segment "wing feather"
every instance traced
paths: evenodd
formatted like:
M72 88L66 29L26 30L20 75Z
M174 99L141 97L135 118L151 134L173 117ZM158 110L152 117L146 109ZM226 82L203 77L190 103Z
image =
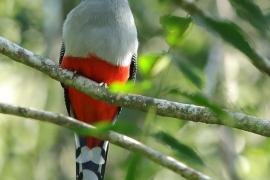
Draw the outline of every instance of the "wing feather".
M137 68L137 56L135 53L132 57L131 63L130 66L130 73L129 80L131 80L135 82L136 78Z
M71 108L68 92L67 90L62 83L61 84L64 90L64 96L66 108L69 115L71 115ZM65 46L63 41L62 43L60 53L59 61L59 65L62 63L64 55L65 55Z

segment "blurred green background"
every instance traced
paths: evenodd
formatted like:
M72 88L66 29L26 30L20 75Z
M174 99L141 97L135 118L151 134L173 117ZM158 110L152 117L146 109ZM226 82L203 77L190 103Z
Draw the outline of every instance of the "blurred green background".
M217 37L210 31L190 22L188 15L172 0L130 0L130 5L135 17L140 41L138 84L134 91L141 94L187 103L207 105L211 101L217 108L225 107L233 111L239 111L264 118L270 118L270 78L257 70L243 54ZM157 116L154 110L144 113L137 111L124 109L119 118L119 124L128 122L130 128L123 133L129 135L164 153L168 154L209 175L216 179L232 180L236 179L255 180L268 180L270 176L270 140L264 137L238 130L230 129L219 126L188 122L181 120ZM74 137L71 131L46 123L41 123L8 116L0 115L0 180L26 180L33 179L38 180L75 179L74 146ZM7 38L38 54L46 56L58 62L61 41L61 28L66 15L79 1L72 0L0 0L0 36ZM60 84L43 74L0 55L0 101L28 107L33 107L55 112L66 113L63 98L63 92ZM228 0L198 0L193 3L214 18L223 18L233 21L243 29L255 50L264 56L270 58L269 31L266 24L270 22L270 0L230 0L232 7ZM182 179L178 175L136 154L131 153L121 148L111 145L108 160L106 175L106 180L119 180L123 179L132 180L177 180ZM240 11L245 2L254 2L260 7L265 17L262 21L256 10L249 9ZM225 39L230 37L230 32Z

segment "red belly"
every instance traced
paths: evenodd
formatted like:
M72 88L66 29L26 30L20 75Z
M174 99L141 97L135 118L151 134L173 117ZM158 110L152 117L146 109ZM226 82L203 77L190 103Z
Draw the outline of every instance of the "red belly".
M109 85L114 82L124 83L128 80L129 76L129 66L120 66L112 65L105 61L101 59L94 56L90 56L86 58L81 58L75 57L65 56L60 67L74 71L90 79L99 83L103 82ZM90 124L94 124L98 122L109 122L113 121L119 111L119 107L111 105L102 101L94 99L80 92L73 88L68 87L67 90L68 90L69 98L74 115L79 120ZM99 144L100 141L92 138L88 138L87 143L89 147L93 147Z

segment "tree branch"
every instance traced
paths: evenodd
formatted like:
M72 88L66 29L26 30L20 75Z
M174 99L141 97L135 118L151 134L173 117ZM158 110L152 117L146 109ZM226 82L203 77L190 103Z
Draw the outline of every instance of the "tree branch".
M125 95L121 94L110 93L106 88L90 80L70 71L59 68L55 62L51 60L34 54L30 51L25 49L6 39L0 37L0 52L14 60L34 68L67 85L73 87L82 92L97 99L105 101L109 103L128 108L135 109L147 112L150 108L154 108L157 114L163 116L170 117L209 124L217 124L240 129L265 136L270 137L270 120L262 119L256 117L234 112L224 111L229 118L222 120L214 113L210 109L206 107L180 103L138 95L130 94Z
M11 105L0 103L0 113L18 116L22 117L35 119L52 123L60 126L65 127L78 132L78 131L89 132L87 135L91 135L101 139L106 140L114 144L134 152L139 153L158 164L167 168L175 172L188 179L193 180L209 180L209 177L195 170L180 162L169 156L167 156L127 136L111 131L109 131L99 136L94 133L91 134L91 132L94 132L96 128L88 124L78 121L73 118L65 116L61 114L43 111L33 109L29 108L19 107Z
M109 103L137 110L147 111L151 108L155 108L158 115L199 122L210 124L218 124L240 129L265 136L270 136L270 121L268 120L258 118L240 113L235 113L227 111L227 115L234 120L229 120L223 121L216 116L211 110L205 107L180 103L159 99L137 95L129 94L130 95L125 95L110 93L107 89L88 79L73 73L73 72L62 69L57 66L54 61L34 54L27 50L22 48L6 39L0 37L0 52L14 60L34 68L47 74L53 78L67 85L74 87L79 90L92 97L103 100Z

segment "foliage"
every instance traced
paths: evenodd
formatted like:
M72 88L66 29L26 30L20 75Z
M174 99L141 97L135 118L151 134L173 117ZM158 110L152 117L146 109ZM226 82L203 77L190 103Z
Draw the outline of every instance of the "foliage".
M140 42L139 57L139 72L137 84L130 83L126 86L115 84L111 87L111 91L132 92L188 103L207 106L222 117L222 108L226 107L234 111L241 111L262 117L269 117L269 90L270 82L269 77L257 70L249 61L256 64L270 56L269 51L269 17L263 16L269 12L270 4L268 0L255 1L249 0L229 0L230 4L222 0L196 1L195 6L186 12L181 7L180 1L158 0L130 0L130 4L133 11L138 29ZM189 165L210 175L215 179L257 179L266 180L270 175L268 170L270 162L269 153L270 141L266 138L236 130L227 131L220 127L185 122L169 118L156 116L155 111L151 109L147 114L131 110L123 110L115 128L108 125L99 125L99 133L112 128L130 135L159 150L176 157L182 161L187 161ZM74 179L75 172L73 138L71 132L58 128L52 125L21 121L17 118L1 116L0 127L0 176L2 180L15 179ZM0 35L16 42L36 53L45 55L57 60L61 42L61 26L66 13L79 1L35 0L1 0L0 5ZM0 101L65 113L62 91L60 85L41 74L24 66L7 61L5 57L0 56ZM131 154L127 151L111 145L106 176L107 180L120 179L134 180L139 179L181 179L177 175L160 167L136 154ZM197 10L208 13L200 13L196 13ZM234 164L233 168L229 167Z

